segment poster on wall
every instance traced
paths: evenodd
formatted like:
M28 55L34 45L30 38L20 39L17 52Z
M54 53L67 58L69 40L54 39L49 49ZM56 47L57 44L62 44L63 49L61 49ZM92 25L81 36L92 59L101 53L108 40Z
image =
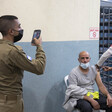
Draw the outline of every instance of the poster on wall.
M89 32L89 38L92 39L99 39L99 28L97 27L90 27Z

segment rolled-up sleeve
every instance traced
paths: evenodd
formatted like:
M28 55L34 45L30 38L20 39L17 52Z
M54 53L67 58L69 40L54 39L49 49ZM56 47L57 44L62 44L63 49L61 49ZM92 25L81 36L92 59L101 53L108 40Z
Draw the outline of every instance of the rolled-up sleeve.
M112 54L112 46L110 47L109 48L106 52L103 53L103 54L100 58L97 63L98 66L102 66L102 65L105 61L105 60L111 56Z

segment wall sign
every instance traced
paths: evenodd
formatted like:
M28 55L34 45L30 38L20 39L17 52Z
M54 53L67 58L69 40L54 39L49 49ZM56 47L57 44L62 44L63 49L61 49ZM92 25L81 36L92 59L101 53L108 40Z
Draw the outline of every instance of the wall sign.
M89 38L92 39L99 39L99 28L97 27L91 27L89 30Z

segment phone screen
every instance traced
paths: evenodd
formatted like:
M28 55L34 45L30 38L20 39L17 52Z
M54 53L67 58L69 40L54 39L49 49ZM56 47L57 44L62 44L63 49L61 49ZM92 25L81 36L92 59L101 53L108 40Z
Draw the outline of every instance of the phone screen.
M40 37L41 31L42 30L34 30L33 36L32 39L32 43L34 43L33 40L35 38L39 39L38 38Z

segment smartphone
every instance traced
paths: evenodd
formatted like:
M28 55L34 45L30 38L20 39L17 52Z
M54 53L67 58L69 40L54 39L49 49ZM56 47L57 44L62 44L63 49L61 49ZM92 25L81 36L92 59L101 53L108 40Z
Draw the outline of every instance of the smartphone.
M34 30L33 37L32 36L32 43L34 43L34 40L33 39L36 38L38 39L40 37L41 31L42 30Z

